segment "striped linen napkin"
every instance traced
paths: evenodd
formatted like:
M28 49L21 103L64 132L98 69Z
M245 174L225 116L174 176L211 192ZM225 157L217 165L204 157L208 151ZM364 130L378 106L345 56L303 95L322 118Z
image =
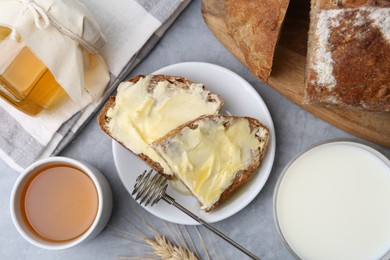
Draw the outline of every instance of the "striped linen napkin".
M110 81L102 98L97 102L86 104L68 104L51 112L43 111L36 117L29 117L15 109L0 99L0 116L1 120L0 131L0 156L8 165L16 170L21 171L36 160L57 154L68 144L91 117L105 99L115 90L118 85L139 62L145 57L184 8L188 5L191 0L121 0L109 1L79 0L86 5L97 21L106 37L106 44L102 49L101 54L107 63L110 73Z

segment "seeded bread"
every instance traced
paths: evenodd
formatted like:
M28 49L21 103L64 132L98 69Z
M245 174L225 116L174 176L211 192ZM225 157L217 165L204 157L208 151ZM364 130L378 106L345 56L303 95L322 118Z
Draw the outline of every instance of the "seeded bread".
M244 55L246 63L253 74L259 77L262 81L267 82L269 76L270 76L275 49L284 18L289 4L289 0L225 0L225 8L227 12L227 23L229 35L232 35Z
M341 107L370 111L390 112L390 1L382 0L311 0L311 22L310 26L305 89L305 103Z
M162 156L171 167L175 174L200 202L203 210L210 211L214 209L224 201L230 197L234 192L254 174L260 165L261 160L265 155L269 139L269 130L256 119L247 117L228 116L220 115L211 115L207 116L202 116L173 130L163 137L153 142L151 146ZM242 130L237 134L229 135L228 142L231 142L233 148L229 150L218 139L214 137L212 133L215 132L220 135L221 131L226 133L230 128L233 134L234 129L240 129L237 122L244 122ZM205 202L199 197L206 197L204 193L211 192L216 189L219 189L210 201ZM241 168L230 167L232 160L242 160ZM245 135L250 136L248 145L242 141ZM203 163L203 159L212 161L211 166L206 162L200 166L196 161ZM199 137L198 133L204 133L204 138L198 141L194 141ZM209 143L221 149L212 149L205 143ZM229 178L226 176L230 176L228 181L224 183L220 181L219 177L223 179ZM203 175L204 171L201 169L208 169L207 175ZM220 168L218 162L219 158L222 162ZM217 187L213 185L225 185L222 187ZM234 172L228 172L224 169L228 169ZM180 158L184 159L182 162Z
M135 149L129 145L126 145L125 138L137 138L130 136L113 136L113 134L110 130L109 126L111 119L108 112L116 105L116 96L111 96L105 104L97 118L98 123L101 129L108 135L137 156L153 168L158 172L164 175L169 178L172 178L172 174L167 170L169 169L164 169L163 165L155 160L151 159L147 154L134 152ZM183 77L170 76L166 75L151 75L150 83L147 87L148 93L152 93L155 89L158 83L163 81L167 81L171 84L176 88L181 88L187 91L190 91L190 87L193 82ZM223 104L223 100L217 95L213 94L203 86L203 90L204 100L205 103L215 103L216 107L215 113L218 113ZM186 106L186 104L183 104L176 108L184 113L190 109L194 110L197 108ZM133 78L129 79L129 82L136 83L141 79L145 78L147 75L140 75ZM179 125L174 125L170 130L175 128ZM193 118L188 119L191 120L199 116L199 114Z

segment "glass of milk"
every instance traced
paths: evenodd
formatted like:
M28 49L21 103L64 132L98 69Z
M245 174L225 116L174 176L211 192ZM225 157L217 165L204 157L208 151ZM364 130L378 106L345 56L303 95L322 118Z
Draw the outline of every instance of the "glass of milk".
M344 140L342 141L333 141L314 146L300 154L285 167L277 183L274 195L274 215L277 228L283 241L295 258L308 259L356 260L361 259L390 259L390 160L374 149L364 144Z

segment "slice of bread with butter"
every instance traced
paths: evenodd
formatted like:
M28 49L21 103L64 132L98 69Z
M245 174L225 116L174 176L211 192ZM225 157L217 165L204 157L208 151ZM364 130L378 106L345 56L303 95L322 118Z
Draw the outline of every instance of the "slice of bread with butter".
M253 118L218 115L210 115L201 117L178 127L160 139L152 143L152 147L166 162L174 173L200 202L202 210L209 211L213 209L226 199L252 175L260 165L260 161L264 157L269 138L269 129Z
M165 75L139 75L119 85L117 95L109 98L98 117L98 121L99 125L103 131L143 160L155 170L169 178L173 177L173 172L163 159L148 145L160 138L173 129L202 115L217 114L223 104L223 100L217 95L211 93L201 84L194 83L185 78Z

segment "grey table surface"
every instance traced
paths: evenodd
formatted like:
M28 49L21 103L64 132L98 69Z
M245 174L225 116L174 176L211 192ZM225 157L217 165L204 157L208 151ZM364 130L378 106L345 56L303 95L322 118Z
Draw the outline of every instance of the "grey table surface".
M361 140L315 117L292 103L270 87L256 79L232 54L227 51L208 29L201 16L201 0L194 0L180 16L149 55L129 76L140 74L147 74L171 64L188 61L201 61L221 65L239 74L255 88L264 100L270 111L276 132L276 153L273 168L266 184L256 198L246 208L230 217L213 225L263 259L293 259L279 239L273 218L273 194L276 182L284 166L295 156L309 146L327 140L338 138L349 138ZM93 118L76 138L60 155L84 161L96 166L107 178L113 191L114 204L109 226L95 239L70 249L59 251L44 250L31 245L18 234L11 220L9 202L12 186L19 175L0 160L0 206L0 259L111 259L121 257L135 259L150 256L149 251L140 240L142 236L130 223L140 227L149 238L151 233L139 217L144 219L161 234L166 235L171 241L180 243L179 234L183 234L191 250L198 253L202 259L246 259L243 254L202 227L172 225L157 218L146 211L133 200L124 188L115 169L111 147L111 140L101 131ZM390 149L371 144L378 150L389 157Z

